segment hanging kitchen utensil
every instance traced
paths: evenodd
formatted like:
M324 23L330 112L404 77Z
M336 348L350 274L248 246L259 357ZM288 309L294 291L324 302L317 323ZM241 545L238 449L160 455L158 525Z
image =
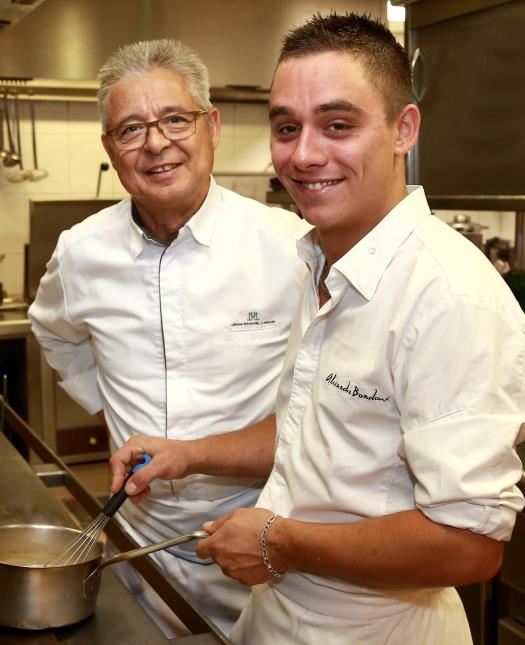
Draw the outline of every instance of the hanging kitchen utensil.
M4 107L3 102L0 106L0 160L4 160L8 156L9 152L4 146Z
M197 531L187 535L178 536L162 542L120 554L102 561L103 546L100 542L90 561L65 566L48 567L44 564L63 550L80 531L70 528L45 525L0 525L0 625L21 629L39 630L59 627L76 623L90 616L95 610L100 583L100 569L118 561L131 559L195 539L207 537L207 532Z
M8 181L12 182L19 183L29 178L31 174L31 171L24 169L22 158L21 141L21 134L20 115L18 95L15 91L14 94L15 125L18 164L19 168L10 172L7 176Z
M5 406L7 403L7 374L3 374L2 377L1 400L0 411L0 432L4 432L5 428Z
M4 90L3 103L4 110L3 111L6 124L6 129L8 140L9 150L7 150L2 162L5 167L12 167L18 165L19 161L19 158L15 148L13 136L11 128L9 108L7 96L7 90Z
M38 181L47 177L48 173L47 171L38 167L36 139L36 130L35 107L34 101L31 90L29 90L29 102L31 125L33 157L33 168L29 177L29 181Z
M96 196L98 199L100 192L100 190L102 173L108 170L109 168L109 164L105 162L102 162L99 167L99 168L96 191Z
M0 305L2 305L4 297L3 283L0 280ZM0 253L0 265L6 257L5 253ZM2 423L0 423L0 432L2 431L3 427ZM4 415L3 414L3 406L0 413L0 416Z

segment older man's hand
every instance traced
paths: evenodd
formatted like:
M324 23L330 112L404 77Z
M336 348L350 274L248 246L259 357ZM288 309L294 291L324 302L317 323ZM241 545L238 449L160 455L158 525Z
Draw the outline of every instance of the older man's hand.
M138 502L151 491L149 485L154 479L168 480L181 478L186 475L187 461L185 457L186 446L188 442L138 435L134 435L119 449L113 455L110 460L113 476L110 492L115 493L122 487L125 478L133 466L141 462L145 454L149 454L152 458L151 462L142 468L129 479L125 489L128 495L134 502Z
M263 561L260 540L262 531L266 523L273 513L266 509L256 508L254 509L238 509L228 515L203 525L204 530L210 533L210 537L199 541L196 551L198 556L203 559L210 557L220 566L224 574L236 580L245 585L251 586L265 582L272 578ZM283 572L286 568L285 563L280 561L270 547L270 555L274 569Z

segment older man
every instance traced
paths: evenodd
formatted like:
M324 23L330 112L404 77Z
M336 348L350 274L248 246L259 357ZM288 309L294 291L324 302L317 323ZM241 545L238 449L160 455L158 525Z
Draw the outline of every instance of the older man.
M91 413L104 413L112 451L138 432L154 437L190 439L247 428L256 434L274 431L271 417L292 315L297 303L303 269L295 251L295 231L302 221L292 213L267 207L217 186L210 175L219 138L220 113L210 102L207 70L196 54L178 41L162 40L136 43L119 49L100 69L99 105L103 129L102 142L122 183L132 197L94 215L61 235L29 314L34 331L51 365L62 376L62 387ZM139 507L125 503L120 512L125 529L142 545L199 528L206 519L221 516L239 506L252 506L260 493L261 475L250 473L250 477L189 477L174 483L155 482L151 496ZM214 563L203 564L195 555L193 544L157 554L157 561L226 632L245 602L246 592L226 578Z
M190 442L171 442L136 436L113 457L116 487L129 467L145 450L154 455L152 463L131 479L126 489L141 492L152 477L177 477L196 470L229 473L267 470L269 477L255 509L241 509L204 526L212 535L198 543L198 554L213 557L226 573L245 584L257 585L231 636L236 644L270 645L275 643L349 645L467 645L472 642L464 610L453 586L490 578L495 574L524 498L516 486L523 469L513 446L519 440L525 406L525 317L514 297L488 260L469 242L431 214L422 187L406 187L404 158L416 141L421 116L412 101L410 66L405 53L385 26L362 15L316 16L286 36L274 77L270 103L272 159L277 173L315 229L300 241L300 252L311 272L292 329L279 390L276 443L261 435L259 444L242 432Z

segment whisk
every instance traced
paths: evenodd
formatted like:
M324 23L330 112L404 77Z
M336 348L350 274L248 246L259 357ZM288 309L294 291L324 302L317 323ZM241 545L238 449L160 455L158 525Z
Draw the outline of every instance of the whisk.
M134 466L130 473L127 476L121 489L109 499L98 516L94 519L92 523L81 532L66 548L61 554L46 563L45 567L54 567L78 564L88 561L92 551L96 546L100 535L108 522L127 498L125 487L127 481L132 475L145 466L151 461L151 456L146 454L141 462Z

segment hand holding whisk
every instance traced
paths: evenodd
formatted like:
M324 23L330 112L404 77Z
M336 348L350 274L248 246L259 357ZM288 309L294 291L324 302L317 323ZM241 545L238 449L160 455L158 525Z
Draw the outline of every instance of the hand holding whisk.
M48 567L54 567L70 565L88 561L91 553L95 547L99 537L108 522L128 497L125 491L125 486L129 478L140 469L149 464L152 456L145 454L142 462L134 466L126 478L120 490L108 500L101 512L93 521L90 525L81 532L78 537L73 540L61 554L50 561L44 566Z

